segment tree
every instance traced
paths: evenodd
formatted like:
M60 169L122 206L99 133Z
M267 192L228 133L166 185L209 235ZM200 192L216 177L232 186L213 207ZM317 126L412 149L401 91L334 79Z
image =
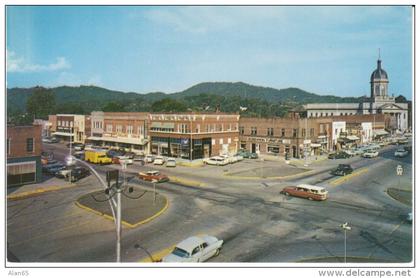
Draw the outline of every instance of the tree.
M108 102L104 107L103 105L102 111L107 112L125 112L125 105L123 103L117 102Z
M395 98L396 103L407 103L407 100L403 95L399 95L399 96Z
M55 113L55 94L51 89L47 89L42 87L36 87L32 95L28 97L26 104L26 110L29 116L33 119L39 118L40 119L47 119L49 115Z
M168 98L167 98L157 101L152 104L151 109L154 112L183 112L187 111L188 108L184 102Z

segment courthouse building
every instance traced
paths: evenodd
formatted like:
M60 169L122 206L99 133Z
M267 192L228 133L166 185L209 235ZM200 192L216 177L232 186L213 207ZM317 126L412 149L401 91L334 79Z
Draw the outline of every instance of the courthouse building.
M377 62L377 68L372 73L370 79L370 90L371 94L368 101L357 103L324 103L308 104L304 105L304 109L307 113L307 117L314 118L320 117L337 116L357 115L378 114L384 114L389 115L388 120L388 130L393 131L398 130L403 132L409 129L408 108L408 103L396 103L394 97L389 95L388 88L389 80L387 72L382 67L382 63L379 58Z

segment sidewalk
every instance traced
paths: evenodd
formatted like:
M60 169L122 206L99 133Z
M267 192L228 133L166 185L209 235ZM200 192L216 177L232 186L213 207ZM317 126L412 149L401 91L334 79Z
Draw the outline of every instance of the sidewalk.
M71 183L55 178L50 178L40 183L30 184L15 187L7 188L7 200L14 200L26 198L42 194L46 192L50 192L70 188L77 186L75 183Z

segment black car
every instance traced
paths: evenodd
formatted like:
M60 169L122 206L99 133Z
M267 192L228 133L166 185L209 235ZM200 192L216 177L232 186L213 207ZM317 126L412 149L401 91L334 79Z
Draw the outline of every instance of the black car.
M90 175L90 171L88 169L81 167L75 167L71 172L71 182L75 182L81 179ZM69 174L67 177L66 175L66 180L69 180L70 176Z
M328 158L331 159L346 159L351 157L352 156L345 152L339 152L337 153L332 153L328 155Z
M331 174L340 176L344 176L352 173L353 172L353 168L348 164L339 164L339 166L331 172Z
M42 171L47 174L54 175L59 171L65 169L66 167L63 163L59 162L55 164L53 164L47 165L42 167Z

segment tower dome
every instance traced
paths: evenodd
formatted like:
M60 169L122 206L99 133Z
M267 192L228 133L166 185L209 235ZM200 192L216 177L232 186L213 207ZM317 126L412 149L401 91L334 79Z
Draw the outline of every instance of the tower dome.
M375 79L388 80L388 76L386 72L386 71L381 68L381 61L382 60L378 59L377 64L377 69L374 70L371 75L371 82L375 81L373 80Z

